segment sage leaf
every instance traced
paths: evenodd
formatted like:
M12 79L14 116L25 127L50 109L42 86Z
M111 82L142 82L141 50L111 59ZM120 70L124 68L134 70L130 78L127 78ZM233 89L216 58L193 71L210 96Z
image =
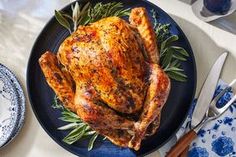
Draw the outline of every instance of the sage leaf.
M79 125L80 124L74 123L70 123L68 124L58 128L58 130L65 130L72 129Z
M77 21L79 17L80 13L80 7L78 2L76 2L74 7L72 7L72 17L73 21Z
M55 10L55 15L56 19L61 25L67 29L68 29L68 30L70 33L71 35L70 25L66 18L62 15L59 11Z
M168 48L167 49L165 52L166 52L165 56L164 56L162 61L161 62L163 67L166 67L171 61L173 54L173 50Z
M81 122L81 120L79 119L68 117L59 117L61 118L57 118L65 122L71 122L72 123Z
M171 36L161 43L161 51L165 49L163 48L165 48L171 44L173 42L178 40L179 39L177 35L173 35Z
M178 52L183 55L187 57L189 57L189 55L185 49L181 47L175 46L171 46L172 50L173 49L177 52Z
M177 59L181 61L187 61L187 59L181 55L176 53L176 54L173 55L173 58Z
M96 131L89 131L85 133L84 136L90 136L96 133Z
M187 80L187 76L185 75L183 76L178 74L181 74L179 73L176 74L174 71L169 71L171 72L167 72L168 75L171 79L182 82L186 82Z
M68 144L72 144L77 141L81 138L82 138L83 134L84 136L85 130L85 126L79 128L77 128L70 132L63 140L64 142Z
M90 140L88 146L88 151L92 150L94 143L98 136L98 134L94 134Z
M78 115L66 109L63 111L62 110L62 115L63 115L73 118L79 119Z

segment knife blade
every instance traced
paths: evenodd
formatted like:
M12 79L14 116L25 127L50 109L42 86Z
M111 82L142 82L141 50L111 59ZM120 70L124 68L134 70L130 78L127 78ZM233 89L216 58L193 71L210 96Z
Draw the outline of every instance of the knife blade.
M228 54L227 52L224 52L216 61L212 67L203 85L196 105L193 113L191 125L191 130L186 134L174 145L166 155L166 157L178 157L187 156L188 148L189 144L197 137L198 128L197 130L199 123L200 125L206 113L214 94L216 86L220 76L220 74L226 58Z
M225 61L228 54L228 52L224 52L224 53L220 55L220 56L216 61L212 67L203 85L196 105L192 116L191 127L192 128L193 128L199 124L203 119L211 101L213 97L221 72L223 66Z

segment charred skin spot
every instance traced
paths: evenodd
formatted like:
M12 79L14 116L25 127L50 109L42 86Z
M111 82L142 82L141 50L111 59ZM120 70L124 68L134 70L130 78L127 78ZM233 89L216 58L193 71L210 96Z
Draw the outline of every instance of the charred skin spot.
M128 104L128 108L130 108L134 109L135 107L135 103L133 98L132 97L128 97L127 99L128 103L127 106Z
M71 50L73 53L78 53L79 51L78 47L77 46L73 46L72 45Z
M117 130L118 137L122 137L124 135L124 131L122 130Z
M95 73L98 71L96 69L91 69L93 70L90 72Z
M64 80L63 79L59 73L54 73L54 76L57 82L60 83Z

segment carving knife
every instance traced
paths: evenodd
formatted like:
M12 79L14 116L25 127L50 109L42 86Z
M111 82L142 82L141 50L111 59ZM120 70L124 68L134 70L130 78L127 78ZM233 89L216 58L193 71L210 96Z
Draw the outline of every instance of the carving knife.
M227 52L224 52L216 61L212 67L202 87L199 97L192 116L191 126L191 130L178 141L175 146L174 145L168 153L167 152L167 157L178 157L192 141L193 140L197 137L197 133L199 130L198 126L202 121L205 115L211 101L213 97L220 75L223 66L225 61L228 54Z

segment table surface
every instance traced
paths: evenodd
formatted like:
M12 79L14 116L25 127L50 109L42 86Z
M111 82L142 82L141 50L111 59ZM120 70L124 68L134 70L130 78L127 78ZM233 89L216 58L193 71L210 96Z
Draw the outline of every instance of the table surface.
M224 51L229 51L229 56L223 69L222 78L224 81L229 82L234 78L236 78L236 74L235 70L236 66L236 14L231 15L227 18L218 20L210 23L206 23L198 19L194 14L189 3L190 0L149 0L158 6L168 13L181 27L190 41L196 60L198 76L197 77L197 94L210 68L218 56ZM54 9L60 9L66 4L70 2L70 0L63 0L59 1L55 0L50 1L44 0L33 1L27 0L21 0L17 1L11 0L0 1L0 62L10 68L16 75L19 79L24 89L25 95L27 96L26 85L26 69L28 60L32 46L37 36L50 17L54 14ZM51 139L42 128L33 113L28 98L26 105L27 108L25 124L20 133L15 139L15 140L1 150L0 148L0 157L13 157L17 156L22 157L50 157L54 156L61 157L71 157L75 156L62 148ZM147 156L150 157L157 157L159 153L157 151Z

